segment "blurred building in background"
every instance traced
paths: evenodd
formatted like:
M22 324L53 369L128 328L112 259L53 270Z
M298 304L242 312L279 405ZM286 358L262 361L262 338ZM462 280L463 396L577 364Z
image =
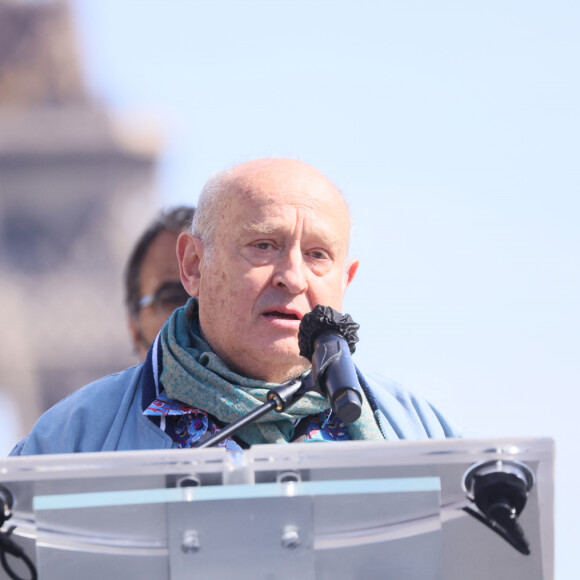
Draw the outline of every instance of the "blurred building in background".
M155 209L154 181L159 145L154 127L126 128L88 93L68 4L62 0L42 1L0 0L0 395L17 403L23 435L44 409L87 382L135 363L126 326L122 292L122 273L129 249Z

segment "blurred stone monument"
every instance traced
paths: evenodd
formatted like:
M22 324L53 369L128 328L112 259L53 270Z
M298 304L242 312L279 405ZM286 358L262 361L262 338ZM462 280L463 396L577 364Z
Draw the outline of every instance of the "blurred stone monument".
M43 410L87 382L135 363L127 330L123 302L122 271L131 246L155 209L154 181L158 142L154 128L127 129L89 94L85 86L77 42L68 4L62 0L27 1L21 0L0 0L0 392L8 393L17 403L21 413L22 437Z

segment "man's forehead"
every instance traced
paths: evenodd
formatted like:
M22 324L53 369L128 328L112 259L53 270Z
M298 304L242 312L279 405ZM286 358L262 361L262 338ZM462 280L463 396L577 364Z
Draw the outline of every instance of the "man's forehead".
M340 203L328 203L324 200L319 200L314 196L306 196L302 195L296 196L290 194L286 196L266 196L262 197L256 196L238 198L237 203L232 204L232 210L237 213L239 219L245 222L245 226L254 230L266 231L280 228L283 223L303 220L310 225L335 228L349 224L349 215L347 209Z
M282 232L288 229L293 230L298 223L307 231L336 231L337 221L324 212L320 212L313 208L291 204L275 205L265 205L254 208L246 206L239 216L238 223L241 229L247 232L268 234Z
M240 208L249 209L265 218L269 218L284 214L293 208L308 211L323 213L335 218L343 218L350 221L350 217L347 205L339 191L332 184L324 183L292 183L286 182L276 183L245 181L234 183L228 188L227 203L238 212Z
M294 205L317 210L327 207L336 207L343 204L341 193L333 187L325 184L300 182L296 183L286 182L275 183L264 181L242 181L244 182L233 183L228 192L229 201L272 208L280 206Z
M324 230L334 232L329 237L348 241L350 233L350 215L347 204L336 186L316 169L304 163L291 160L266 159L241 165L230 171L224 189L224 215L231 226L235 225L245 231L271 233L283 229L282 223L299 215L307 221L308 230L312 231L316 228L325 236Z

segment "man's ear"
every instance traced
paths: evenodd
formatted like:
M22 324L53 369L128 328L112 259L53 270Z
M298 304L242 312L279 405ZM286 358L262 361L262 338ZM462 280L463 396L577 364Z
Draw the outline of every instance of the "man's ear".
M185 289L191 296L195 297L199 296L200 278L201 278L200 267L204 249L202 241L197 237L185 231L178 236L176 251L180 269L180 274L182 283Z
M358 259L352 259L348 261L347 266L345 272L345 290L352 281L358 269L360 263Z

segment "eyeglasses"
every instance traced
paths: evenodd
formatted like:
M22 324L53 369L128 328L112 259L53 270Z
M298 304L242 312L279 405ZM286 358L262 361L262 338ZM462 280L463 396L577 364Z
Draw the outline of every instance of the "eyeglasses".
M152 306L155 311L172 311L184 305L190 297L183 287L180 281L168 281L163 284L153 293L141 297L138 303L140 309L145 307Z

